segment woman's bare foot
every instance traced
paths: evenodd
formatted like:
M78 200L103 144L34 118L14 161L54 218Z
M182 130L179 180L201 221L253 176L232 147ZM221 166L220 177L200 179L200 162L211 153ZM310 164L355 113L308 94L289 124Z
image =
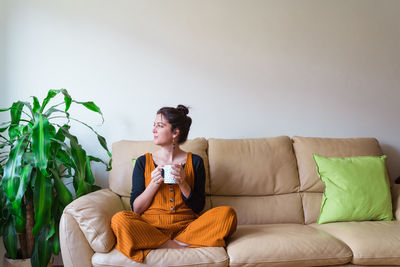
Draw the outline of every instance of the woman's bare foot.
M179 245L183 247L187 247L190 245L176 240L172 240L175 242Z
M174 240L169 240L167 241L160 246L159 248L164 248L177 249L186 248L188 245L184 243Z

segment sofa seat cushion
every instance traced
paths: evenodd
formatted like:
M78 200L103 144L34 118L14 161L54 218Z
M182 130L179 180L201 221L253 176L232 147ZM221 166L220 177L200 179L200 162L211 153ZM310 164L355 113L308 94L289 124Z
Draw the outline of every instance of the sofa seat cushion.
M309 225L317 229L322 230L341 240L349 246L353 254L352 264L369 265L400 265L400 221L366 221L364 222L343 222L331 223L320 225L315 224Z
M328 234L312 227L300 224L265 224L263 225L240 225L227 246L227 251L230 258L230 266L262 266L266 265L285 266L313 266L343 264L350 262L352 258L352 251L342 242Z
M224 267L229 265L229 259L224 247L204 247L202 248L169 249L160 249L152 250L146 257L144 263L138 263L127 258L117 250L115 248L108 253L95 253L92 258L92 263L94 267L119 266L117 267L136 266L193 266L197 267L206 266Z

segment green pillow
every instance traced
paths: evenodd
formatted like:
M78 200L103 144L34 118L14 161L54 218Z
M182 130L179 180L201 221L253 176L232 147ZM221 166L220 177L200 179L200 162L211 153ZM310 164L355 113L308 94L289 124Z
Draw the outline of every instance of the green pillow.
M320 179L325 183L326 187L323 195L320 213L317 223L321 224L330 222L345 221L387 220L393 220L391 196L389 181L386 166L386 156L375 157L373 156L363 156L342 158L334 157L325 157L317 154L313 154L314 159Z
M132 164L134 168L135 167L136 159L137 158L133 158L132 160Z

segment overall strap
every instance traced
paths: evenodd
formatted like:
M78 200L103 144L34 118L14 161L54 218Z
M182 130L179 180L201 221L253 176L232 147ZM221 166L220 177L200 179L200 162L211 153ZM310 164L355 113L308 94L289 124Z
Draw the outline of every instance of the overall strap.
M151 153L146 153L145 156L146 156L145 173L145 186L147 187L149 183L150 185L151 179L151 174L152 172L155 168L154 162L152 157Z

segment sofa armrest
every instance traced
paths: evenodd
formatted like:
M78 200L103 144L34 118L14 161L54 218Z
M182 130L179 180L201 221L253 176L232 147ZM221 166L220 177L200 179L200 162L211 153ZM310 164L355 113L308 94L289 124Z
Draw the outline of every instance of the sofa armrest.
M92 266L91 259L94 253L88 242L79 227L75 219L70 215L64 213L61 218L60 223L60 230L59 232L61 248L61 252L63 260L63 265L66 267L77 267Z
M395 217L397 221L400 221L400 184L393 184L391 190L392 194L392 198L393 212Z
M64 223L60 225L60 232L72 233L77 239L79 235L80 238L84 237L85 241L93 252L100 252L105 253L110 251L113 247L116 241L111 228L111 219L114 214L120 211L124 210L122 202L120 197L109 189L103 189L83 196L73 201L64 209L62 217ZM74 238L60 238L60 243L64 257L64 251L69 251L68 256L74 259L79 259L79 256L71 254L77 249L69 249L77 244L73 243L69 241L75 242ZM73 230L69 229L70 225L74 225L69 221L74 221L78 227L73 227ZM79 229L80 233L75 233ZM75 267L79 265L71 265ZM83 241L78 242L83 243Z

